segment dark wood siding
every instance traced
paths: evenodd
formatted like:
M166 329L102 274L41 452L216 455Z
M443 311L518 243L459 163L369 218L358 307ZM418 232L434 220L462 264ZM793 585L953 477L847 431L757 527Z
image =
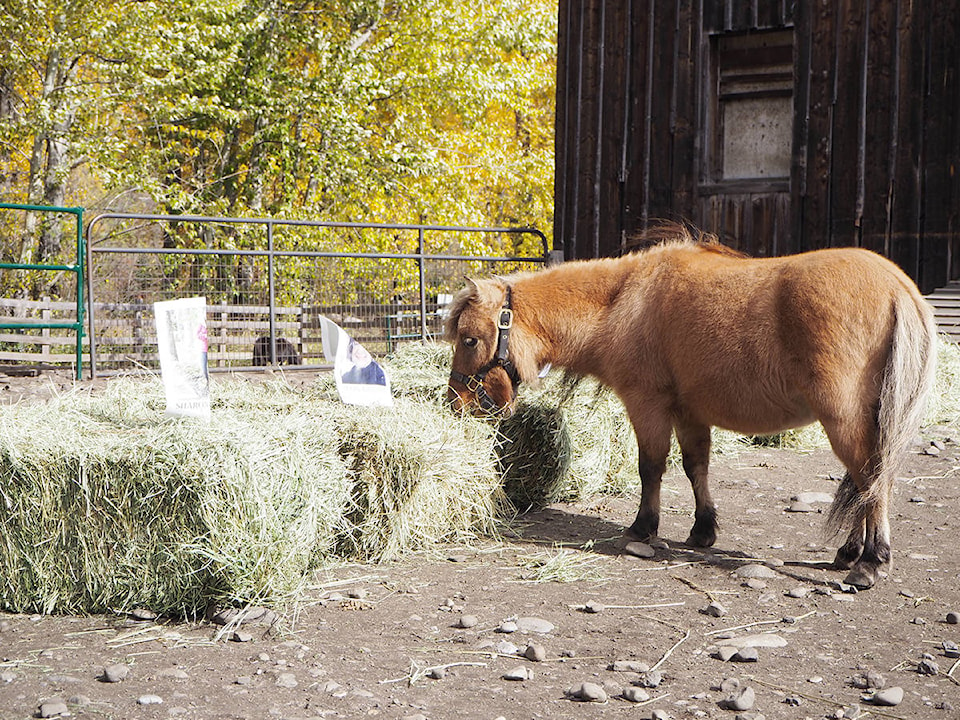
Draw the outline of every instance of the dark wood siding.
M820 247L858 245L883 253L901 265L927 291L960 277L960 60L957 35L960 0L923 4L903 2L789 2L785 0L617 0L559 0L560 21L557 100L556 245L569 258L620 254L630 247L630 238L656 218L688 218L734 247L756 255L782 254ZM717 39L777 31L793 35L793 108L789 178L729 180L718 175L717 133L723 131L718 102Z

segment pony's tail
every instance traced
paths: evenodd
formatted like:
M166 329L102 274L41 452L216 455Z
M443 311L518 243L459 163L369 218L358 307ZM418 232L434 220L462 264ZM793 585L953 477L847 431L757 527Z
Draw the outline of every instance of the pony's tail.
M924 417L927 398L934 382L936 354L936 327L931 309L921 297L914 293L897 295L894 305L894 325L892 341L882 379L877 419L878 434L873 477L864 493L858 492L848 472L839 486L827 519L827 528L836 531L853 518L862 519L866 506L887 502L904 453L914 440Z

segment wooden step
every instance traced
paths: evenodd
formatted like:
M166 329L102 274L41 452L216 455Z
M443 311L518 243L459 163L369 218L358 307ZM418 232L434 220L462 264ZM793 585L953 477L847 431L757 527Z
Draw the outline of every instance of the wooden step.
M936 322L940 332L956 342L960 343L960 281L954 281L936 290L926 296L927 301L932 305Z

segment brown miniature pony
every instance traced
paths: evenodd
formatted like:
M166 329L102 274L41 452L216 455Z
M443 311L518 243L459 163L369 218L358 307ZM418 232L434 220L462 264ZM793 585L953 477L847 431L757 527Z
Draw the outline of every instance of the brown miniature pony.
M455 346L448 395L454 408L486 412L512 409L519 382L535 382L540 369L549 363L581 375L592 375L614 390L624 403L637 437L642 488L640 509L629 533L643 540L656 536L659 524L661 479L674 430L695 498L695 521L687 543L705 547L714 544L717 529L716 510L707 484L712 425L748 434L767 434L820 421L847 473L839 487L827 522L830 529L852 528L836 555L835 566L850 570L845 581L863 589L872 586L890 557L888 503L898 459L916 434L934 372L936 334L931 311L911 280L891 262L862 248L825 249L781 258L750 259L711 241L695 241L683 227L660 229L665 243L621 258L571 262L535 273L471 282L454 298L445 333Z

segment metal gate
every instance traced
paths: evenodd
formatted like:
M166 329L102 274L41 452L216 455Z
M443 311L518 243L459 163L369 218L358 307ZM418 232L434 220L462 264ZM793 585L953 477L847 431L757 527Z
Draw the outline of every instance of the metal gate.
M44 330L57 328L73 330L76 334L75 348L75 362L76 378L80 380L82 373L82 350L84 327L84 261L83 208L75 207L37 206L38 205L0 203L0 209L34 212L70 214L74 216L76 228L76 261L71 264L17 263L0 263L0 269L13 270L65 271L75 275L76 283L76 307L74 319L54 320L49 319L10 321L0 322L0 330Z
M545 236L534 228L470 227L418 224L387 224L225 217L108 213L95 216L87 227L90 375L159 368L152 305L154 301L201 295L207 297L208 359L210 371L232 371L282 363L305 368L325 366L320 337L320 316L332 319L376 354L391 352L400 341L433 339L441 332L445 305L466 275L502 273L543 265L549 255ZM253 351L258 339L269 351L257 358ZM490 256L481 251L491 245L505 252Z

